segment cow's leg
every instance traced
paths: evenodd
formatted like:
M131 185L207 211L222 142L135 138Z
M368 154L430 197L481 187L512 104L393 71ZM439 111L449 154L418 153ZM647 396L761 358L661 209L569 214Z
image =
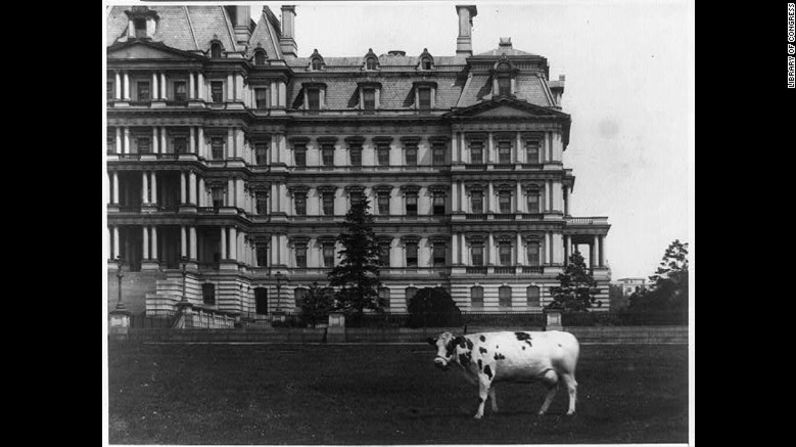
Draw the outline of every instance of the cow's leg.
M558 386L558 374L552 370L548 370L544 375L542 379L543 383L548 387L548 391L544 401L538 413L540 415L544 415L549 407L552 401L556 394Z
M489 398L491 402L491 407L493 412L498 412L498 407L496 399L496 391L494 386L491 386L489 390Z
M491 380L485 375L479 373L479 405L477 411L475 415L475 419L480 419L483 415L486 400L489 394L491 384Z
M575 413L577 394L577 383L573 374L564 374L562 377L565 384L566 384L569 396L569 406L568 410L566 414L571 415Z

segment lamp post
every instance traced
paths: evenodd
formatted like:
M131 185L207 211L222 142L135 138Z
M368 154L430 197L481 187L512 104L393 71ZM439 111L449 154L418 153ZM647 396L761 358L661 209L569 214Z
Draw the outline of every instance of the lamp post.
M275 275L276 279L277 295L277 306L276 311L278 312L280 311L281 299L281 281L283 280L284 276L281 272L277 272Z
M121 259L117 257L116 261L117 263L117 272L116 274L118 283L117 281L118 296L116 305L115 310L125 310L124 304L122 302L122 279L124 275L122 273L122 263Z
M187 277L186 267L187 259L183 257L181 260L182 261L181 265L182 279L182 297L181 302L187 302L186 289L186 275Z

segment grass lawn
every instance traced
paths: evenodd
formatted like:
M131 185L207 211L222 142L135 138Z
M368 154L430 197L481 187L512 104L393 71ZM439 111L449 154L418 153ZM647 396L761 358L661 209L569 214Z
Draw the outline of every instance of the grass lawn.
M452 369L444 373L433 366L434 348L426 345L393 346L213 345L137 345L120 348L112 345L109 355L109 441L122 444L422 444L547 443L684 443L688 441L688 346L582 346L576 377L579 383L577 415L566 418L567 392L562 387L546 416L535 416L546 392L540 384L497 384L497 397L501 412L493 414L488 403L482 421L472 419L477 405L477 390Z

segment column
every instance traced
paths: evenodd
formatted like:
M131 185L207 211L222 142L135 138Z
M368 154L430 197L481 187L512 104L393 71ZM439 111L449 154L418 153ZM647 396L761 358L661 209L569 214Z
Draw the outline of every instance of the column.
M188 98L190 99L194 99L195 97L195 90L196 86L195 83L194 74L193 72L189 72L189 85Z
M153 204L157 204L157 178L156 171L155 173L154 171L150 173L151 177L150 187L151 193L151 198L150 202Z
M151 89L152 95L152 99L158 99L158 77L156 72L152 72L152 84Z
M123 99L126 100L130 100L129 75L127 71L125 71L124 74L124 94Z
M118 172L114 171L112 173L112 203L114 204L118 204L119 202L119 193L118 176Z
M114 99L121 99L122 96L121 91L122 86L121 85L121 78L120 73L119 71L115 71L115 95Z
M593 241L590 246L590 262L589 267L594 268L597 264L597 253L599 250L599 239L598 235L594 235Z
M114 225L112 229L113 235L112 257L114 259L118 257L120 253L119 248L119 227Z
M234 100L233 96L234 92L233 75L228 73L227 78L227 89L226 94L227 92L226 98L228 102Z
M494 195L493 186L492 182L489 182L488 185L487 200L486 207L487 213L492 213L494 212L493 208L493 204L494 200L493 195Z
M180 172L180 204L185 204L187 203L186 196L186 176L185 172Z
M143 259L145 260L150 259L149 252L149 247L148 228L150 227L144 226L142 227L143 233Z
M152 225L151 230L152 248L151 259L156 260L158 259L158 254L157 231L157 227Z
M190 250L190 258L194 260L198 260L197 251L197 237L196 230L195 226L191 226L189 230Z
M189 179L189 203L196 205L197 204L196 193L197 182L196 179L196 174L191 170L188 177Z
M488 236L487 251L488 249L488 265L495 265L495 251L493 234L490 232Z
M197 145L198 143L197 153L199 157L208 158L206 152L206 147L203 130L203 127L199 126L197 132L198 132Z
M129 127L125 127L124 130L124 138L123 153L128 154L130 151L130 147L129 136L130 138L129 131Z
M220 254L221 259L228 259L227 251L226 246L226 240L227 232L225 227L221 227L220 229L220 233L221 255Z
M165 73L161 73L160 75L161 79L160 86L161 92L160 99L165 100L167 99L167 90L166 77Z
M451 185L451 212L456 212L461 211L458 207L459 202L458 199L458 186L457 182L452 182Z
M600 245L601 249L600 256L600 265L604 268L606 264L605 262L607 258L606 252L605 239L605 235L600 236L601 240Z
M190 128L189 126L189 138L188 153L192 153L196 154L198 152L196 148L195 127L191 126Z
M121 154L123 149L122 148L121 128L116 126L115 130L116 142L116 152L117 154Z
M525 252L522 245L522 238L519 231L516 236L516 265L524 265L526 261L525 260Z
M149 174L147 171L143 171L142 174L142 203L144 204L148 204L149 202L149 193L148 180Z
M458 249L459 251L458 242L459 237L458 233L454 233L453 235L452 233L452 251L451 255L452 261L450 261L454 264L456 264L458 259Z
M167 151L166 127L161 127L160 133L161 143L160 147L161 153L166 153Z
M226 158L231 158L233 157L234 149L233 130L232 128L228 128L227 143L227 154Z
M235 227L229 227L229 243L230 259L237 260L237 231Z
M235 148L234 152L235 156L240 156L245 158L244 149L244 133L242 129L235 128L234 132L235 140Z
M518 181L516 185L516 213L523 213L524 211L523 207L522 192L522 187L520 182Z
M235 189L234 183L234 179L228 179L227 183L226 196L226 201L225 206L229 206L230 207L235 206L234 199L234 187Z
M157 155L160 151L159 150L159 141L157 131L157 127L152 127L152 152Z
M202 207L206 206L206 199L205 182L203 177L199 178L198 207Z
M286 84L283 82L278 82L277 85L278 85L279 95L279 106L284 107L286 107ZM377 107L378 105L378 97L376 101ZM378 96L378 94L379 90L376 90Z
M522 151L521 138L521 133L517 132L516 136L515 153L515 163L519 164L524 162L524 151Z
M493 154L493 134L492 132L488 132L488 139L487 152L486 163L493 163L495 159L495 158Z
M451 141L451 163L454 164L458 163L460 160L458 150L458 141L457 134L456 132L452 132Z
M237 74L235 75L236 89L236 98L234 99L238 100L243 101L243 78L242 74Z
M204 77L202 72L197 72L198 78L198 98L201 100L205 100L205 88Z
M185 225L180 227L181 235L181 257L183 258L187 258L187 237Z
M241 208L245 208L244 197L244 181L241 177L235 180L236 186L236 200L235 198L236 203L236 207Z
M566 235L563 235L564 255L564 265L567 265L569 261L570 251L570 236Z

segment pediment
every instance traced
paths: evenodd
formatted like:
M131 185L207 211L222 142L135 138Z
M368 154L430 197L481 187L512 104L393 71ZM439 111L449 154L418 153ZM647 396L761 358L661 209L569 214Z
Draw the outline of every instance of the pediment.
M533 104L526 101L519 100L514 98L503 97L497 99L489 100L464 108L452 112L451 116L479 118L481 117L488 118L516 118L547 117L560 117L565 118L569 115L554 109Z
M497 107L485 110L480 113L474 114L470 116L489 117L527 117L538 116L538 113L532 113L526 110L522 110L518 108L510 106L502 105Z
M108 59L123 60L127 59L144 60L158 59L179 60L193 60L202 57L191 53L168 47L161 44L136 42L134 43L127 43L115 45L108 48Z

